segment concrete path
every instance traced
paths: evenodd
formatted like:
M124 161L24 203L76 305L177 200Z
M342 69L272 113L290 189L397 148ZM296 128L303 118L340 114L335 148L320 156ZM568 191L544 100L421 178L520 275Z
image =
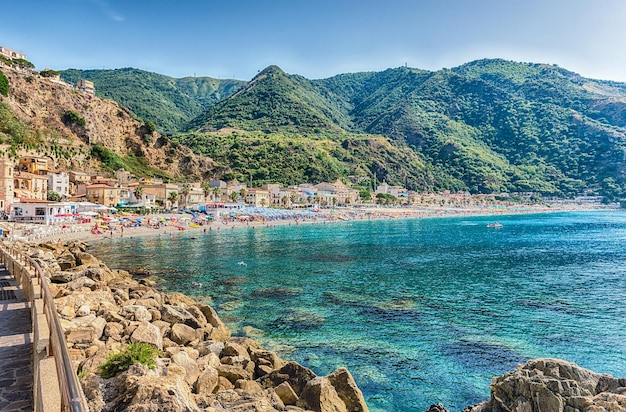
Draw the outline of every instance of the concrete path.
M0 411L33 411L33 342L32 325L30 304L16 282L5 267L0 264Z

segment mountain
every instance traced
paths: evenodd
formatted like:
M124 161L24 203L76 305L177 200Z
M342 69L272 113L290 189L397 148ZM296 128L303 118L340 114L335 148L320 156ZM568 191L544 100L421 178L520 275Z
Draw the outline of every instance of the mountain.
M96 96L113 100L130 111L144 122L150 120L161 130L177 131L192 118L198 115L204 110L234 93L246 83L242 81L229 79L218 79L207 77L188 77L177 79L163 75L131 68L110 70L84 70L68 69L60 72L61 78L65 81L75 84L80 78L92 81L96 89Z
M224 174L224 170L209 158L195 154L188 148L159 135L148 125L134 118L128 110L111 101L89 96L70 87L62 82L27 71L0 66L0 82L8 85L7 92L0 93L0 153L13 158L23 155L39 155L54 158L57 170L75 170L96 173L110 173L123 168L138 176L162 178L166 181L192 179L207 179Z
M404 67L369 73L344 74L327 79L313 80L286 74L273 65L265 70L238 92L208 109L189 124L196 133L229 128L244 130L333 136L339 132L389 136L396 148L410 148L446 182L463 182L452 188L484 193L507 191L528 191L559 195L572 195L588 189L600 191L612 197L621 195L625 188L626 118L626 84L588 79L553 65L519 63L496 59L475 61L450 70L426 71ZM419 181L408 181L408 187L421 188ZM450 186L439 180L434 187L442 188ZM401 183L400 174L395 174L394 181Z

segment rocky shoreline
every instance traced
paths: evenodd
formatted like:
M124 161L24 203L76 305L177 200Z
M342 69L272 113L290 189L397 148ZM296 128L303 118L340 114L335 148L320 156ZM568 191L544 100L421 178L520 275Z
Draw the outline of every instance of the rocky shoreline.
M154 282L146 278L136 280L127 271L113 270L87 252L87 243L75 241L66 243L48 243L29 247L29 255L51 274L50 285L71 355L91 411L251 411L369 411L362 394L348 370L342 367L328 376L319 376L298 363L281 360L275 353L264 349L251 339L234 337L212 308L179 293L164 293L154 288ZM153 368L137 363L115 376L106 379L101 376L101 366L111 354L118 353L133 342L150 344L160 351Z
M110 269L102 262L87 252L88 244L80 241L33 244L19 242L20 246L50 274L50 286L72 358L91 411L186 411L221 411L258 412L287 411L350 412L369 411L363 396L348 369L341 368L327 376L319 376L299 363L284 361L249 338L233 337L213 308L179 293L165 293L155 288L155 282L144 276L135 279L128 271ZM477 405L465 407L464 412L534 411L626 411L626 380L592 372L565 361L554 359L537 359L520 366L516 370L492 379L490 399ZM132 343L147 343L160 351L152 367L137 363L112 377L104 378L100 368L112 354L119 353ZM448 411L443 404L435 404L427 410L433 412Z

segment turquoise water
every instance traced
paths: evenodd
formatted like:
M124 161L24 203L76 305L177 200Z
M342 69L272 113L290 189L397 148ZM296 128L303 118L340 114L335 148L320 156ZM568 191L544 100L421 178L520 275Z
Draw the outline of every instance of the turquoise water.
M502 229L485 227L494 218L480 217L369 221L291 226L256 229L210 231L206 234L182 233L172 240L167 237L125 238L99 242L91 251L114 268L146 267L159 276L164 289L213 298L213 306L236 334L252 336L265 346L278 351L284 359L295 360L323 376L344 365L352 372L372 411L425 411L431 403L441 402L454 412L489 397L490 378L515 368L517 364L534 357L556 357L575 362L581 366L620 377L626 377L626 211L498 216Z

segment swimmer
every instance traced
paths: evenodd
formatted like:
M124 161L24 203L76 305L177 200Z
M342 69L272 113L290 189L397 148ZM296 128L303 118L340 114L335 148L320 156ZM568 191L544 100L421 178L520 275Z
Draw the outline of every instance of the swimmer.
M238 265L247 266L247 265L244 261L240 261L239 263L238 261Z

